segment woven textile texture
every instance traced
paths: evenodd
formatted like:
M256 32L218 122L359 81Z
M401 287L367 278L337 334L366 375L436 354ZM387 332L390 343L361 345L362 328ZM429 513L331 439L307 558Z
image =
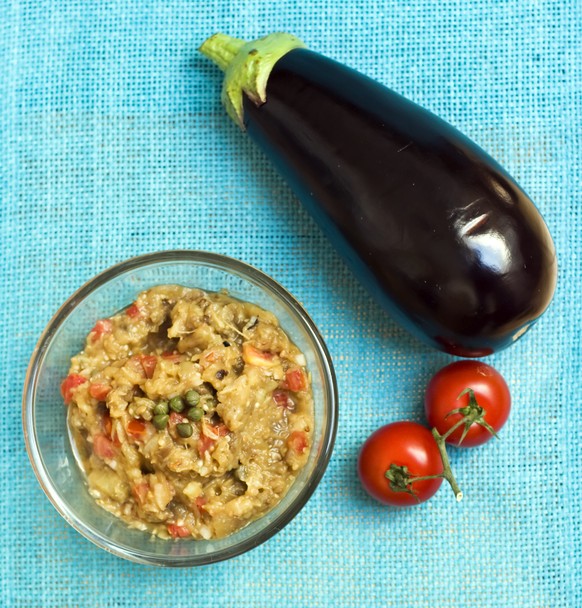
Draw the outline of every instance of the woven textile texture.
M402 0L380 1L299 0L292 2L246 0L89 2L85 0L6 0L0 4L0 222L1 264L0 385L5 409L0 426L0 605L10 607L289 606L582 607L581 447L581 235L582 13L577 0ZM301 301L324 335L335 364L341 398L338 435L332 461L316 493L294 521L265 544L233 560L196 569L167 570L133 564L103 552L73 530L55 511L37 484L23 444L20 402L26 367L40 333L60 305L78 287L103 269L137 254L166 249L204 249L237 257L271 274ZM218 30L246 39L278 30L292 31L313 49L364 72L451 122L495 157L536 201L555 239L559 260L559 286L551 308L529 335L508 349L487 359L506 376L515 404L501 439L475 450L453 451L452 463L466 496L459 505L445 485L428 504L402 511L383 508L364 495L354 470L359 446L380 425L399 419L422 420L423 389L432 373L452 359L414 341L376 306L264 157L227 117L220 103L221 73L195 50L206 37Z

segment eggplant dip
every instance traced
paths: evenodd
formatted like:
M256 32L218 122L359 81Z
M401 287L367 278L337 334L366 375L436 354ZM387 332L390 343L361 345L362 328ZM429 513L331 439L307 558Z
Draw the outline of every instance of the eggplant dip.
M87 337L84 350L72 358L69 373L60 388L68 410L68 422L74 446L85 473L89 491L99 505L133 526L164 538L212 539L227 536L269 511L281 501L310 455L313 427L313 398L304 355L289 339L272 313L225 295L172 285L158 286L141 293L130 307L109 319L99 319Z

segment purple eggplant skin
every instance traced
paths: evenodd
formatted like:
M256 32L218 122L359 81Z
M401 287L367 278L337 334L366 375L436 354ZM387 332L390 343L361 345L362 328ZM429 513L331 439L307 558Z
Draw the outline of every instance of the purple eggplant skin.
M490 156L446 122L357 71L307 49L293 49L276 62L266 84L266 103L258 104L243 94L244 126L249 136L260 146L369 291L397 322L424 342L450 354L465 357L482 357L507 347L525 333L548 307L555 289L557 273L556 254L550 233L538 210L520 187Z

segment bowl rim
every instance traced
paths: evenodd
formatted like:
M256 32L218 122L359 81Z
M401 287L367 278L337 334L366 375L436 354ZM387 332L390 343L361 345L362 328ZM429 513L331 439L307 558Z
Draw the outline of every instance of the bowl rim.
M316 325L300 303L277 281L254 266L232 257L208 251L179 249L153 252L132 257L109 267L88 280L69 297L56 311L41 334L32 352L25 376L22 401L22 421L25 444L29 459L38 482L52 505L71 527L94 544L112 554L136 563L169 567L187 567L211 564L235 557L266 542L289 523L305 505L319 484L326 470L333 451L338 425L338 389L333 363L328 349ZM311 476L287 508L255 535L245 538L237 544L220 549L213 553L187 556L177 555L161 555L144 551L110 540L95 527L74 517L65 500L54 490L38 445L38 438L34 422L36 389L40 369L52 338L74 309L90 294L114 278L140 268L165 263L194 263L234 272L266 290L280 300L294 315L315 346L316 356L320 359L326 380L324 390L327 406L327 423L322 439L323 443ZM189 539L167 542L194 542Z

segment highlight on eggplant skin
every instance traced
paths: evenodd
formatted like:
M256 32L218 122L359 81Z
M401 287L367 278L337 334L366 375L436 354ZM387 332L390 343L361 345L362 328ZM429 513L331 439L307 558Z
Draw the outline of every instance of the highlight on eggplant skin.
M276 42L277 33L256 42L236 44L240 89L240 108L235 95L230 113L269 158L365 286L395 320L421 340L442 351L461 357L482 357L509 346L526 333L547 308L555 290L557 274L556 252L548 228L534 204L520 187L487 153L447 123L363 74L298 45L282 52L275 61L265 61L264 88L262 92L242 74L247 56L252 62L252 77L261 72L261 42L268 39L271 50ZM214 50L203 45L200 50L213 59ZM232 92L233 69L225 68Z

